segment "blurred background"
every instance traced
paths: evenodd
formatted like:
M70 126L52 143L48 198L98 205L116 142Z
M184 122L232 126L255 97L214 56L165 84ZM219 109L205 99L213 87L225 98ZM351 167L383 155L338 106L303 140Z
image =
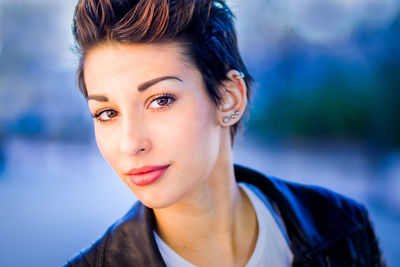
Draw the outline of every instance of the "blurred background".
M243 133L237 140L234 151L235 162L254 168L270 175L293 181L324 186L364 203L368 208L389 266L400 266L400 166L400 0L230 0L229 4L237 16L237 28L241 52L257 83L254 87L250 115ZM66 260L98 238L109 226L129 209L135 198L104 160L97 149L93 135L92 120L84 99L77 90L74 73L79 58L72 52L73 43L71 25L75 1L25 0L0 0L0 214L0 266L62 266Z

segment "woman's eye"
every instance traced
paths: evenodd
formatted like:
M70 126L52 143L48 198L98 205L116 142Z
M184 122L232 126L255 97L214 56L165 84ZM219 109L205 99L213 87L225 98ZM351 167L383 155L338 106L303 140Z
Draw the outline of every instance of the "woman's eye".
M100 112L93 116L97 119L97 120L101 122L108 121L117 116L117 112L114 110L112 110L108 109L110 110L105 110Z
M175 101L175 97L171 95L164 95L162 96L157 98L152 101L149 106L151 108L157 109L164 108L168 106L174 101Z

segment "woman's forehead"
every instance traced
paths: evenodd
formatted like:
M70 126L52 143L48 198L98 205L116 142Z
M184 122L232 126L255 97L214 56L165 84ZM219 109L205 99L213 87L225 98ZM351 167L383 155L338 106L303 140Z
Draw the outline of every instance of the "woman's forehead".
M188 64L184 47L180 43L174 42L170 42L166 43L150 43L148 44L144 43L134 44L114 43L110 43L99 45L87 51L84 66L86 70L88 64L92 61L96 61L96 63L103 61L112 64L122 65L127 64L132 67L136 67L142 65L152 65L156 64L160 66L187 63Z
M92 49L87 53L84 66L85 78L86 84L89 90L91 85L96 84L107 83L121 79L133 79L140 83L141 81L148 80L158 77L182 74L188 70L188 63L184 58L181 46L171 43L166 44L112 44L99 46Z

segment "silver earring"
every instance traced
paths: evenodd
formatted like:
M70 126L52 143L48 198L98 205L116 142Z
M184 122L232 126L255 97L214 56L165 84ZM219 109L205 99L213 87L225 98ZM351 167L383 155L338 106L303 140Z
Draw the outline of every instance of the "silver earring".
M235 113L230 116L233 118L234 118L241 113L239 111L235 111Z
M230 121L230 117L226 116L223 118L223 122L226 123L228 123Z
M226 116L223 118L223 122L226 123L228 123L232 117L234 119L236 116L240 114L239 110L238 112L237 110L236 112L229 117L230 116Z
M236 79L241 79L245 77L244 73L243 72L239 72L239 75L235 76Z

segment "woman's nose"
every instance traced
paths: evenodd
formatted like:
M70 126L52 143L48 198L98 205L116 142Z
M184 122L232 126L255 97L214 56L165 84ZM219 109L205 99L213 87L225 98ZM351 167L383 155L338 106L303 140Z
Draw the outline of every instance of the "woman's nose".
M144 126L142 126L138 123L134 123L133 120L127 120L123 122L122 130L122 134L120 144L120 151L124 154L132 156L149 152L151 148L151 143L147 132Z

